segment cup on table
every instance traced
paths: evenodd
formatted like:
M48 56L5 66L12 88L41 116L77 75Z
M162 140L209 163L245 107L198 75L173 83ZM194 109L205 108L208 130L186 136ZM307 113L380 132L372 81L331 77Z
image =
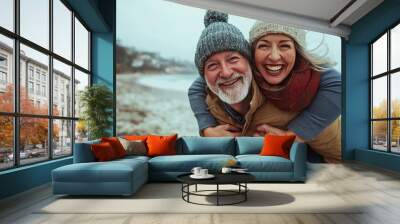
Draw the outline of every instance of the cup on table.
M221 172L224 173L229 173L233 170L231 168L227 167L222 167L222 168Z
M200 172L200 176L207 176L208 174L208 169L201 169Z
M196 167L192 168L191 172L195 175L198 176L202 174L200 173L202 169L202 167Z

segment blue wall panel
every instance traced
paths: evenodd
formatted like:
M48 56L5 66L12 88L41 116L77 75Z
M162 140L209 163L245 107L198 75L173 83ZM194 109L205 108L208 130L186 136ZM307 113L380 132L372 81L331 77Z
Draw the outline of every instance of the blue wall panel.
M92 79L93 83L102 84L106 85L112 92L114 96L116 92L115 90L114 79L114 50L113 43L114 37L113 33L93 33L92 36ZM113 124L109 129L110 136L115 133L115 125ZM113 117L113 123L117 122L114 115ZM114 107L113 112L115 116L115 108Z
M0 172L0 186L1 184L0 193L0 199L22 192L30 189L44 184L51 181L51 171L56 168L62 166L67 165L72 163L72 157L51 161L46 162L18 168L16 169L4 171Z
M113 33L92 33L92 61L93 83L101 83L107 86L112 89L114 83L113 78L114 74L114 66L113 62L114 58L113 53Z

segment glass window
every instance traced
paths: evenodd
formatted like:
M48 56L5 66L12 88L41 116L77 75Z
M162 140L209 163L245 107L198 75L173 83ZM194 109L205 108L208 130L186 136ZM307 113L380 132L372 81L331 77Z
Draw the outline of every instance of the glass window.
M46 96L46 86L42 86L42 96Z
M71 61L72 44L71 40L72 36L72 26L71 22L72 16L72 12L59 0L53 0L53 39L54 37L53 44L53 48L54 52L67 59Z
M44 97L43 95L49 95L47 94L43 94L40 84L41 70L47 74L48 74L48 56L22 44L21 45L20 77L21 82L20 93L20 105L21 113L30 114L48 115L48 97ZM29 61L30 65L36 69L38 82L37 81L36 85L35 95L29 95L26 88L26 68L25 70L27 61ZM39 100L43 102L39 105L32 105L29 100L30 99ZM47 80L45 83L47 87L48 85ZM24 57L21 56L24 55Z
M75 69L75 117L79 117L81 113L80 100L80 96L81 92L85 89L85 87L89 86L89 75L80 71L81 70Z
M28 86L29 92L28 90L29 94L33 94L34 92L34 86L33 82L29 81L31 82L28 82Z
M86 69L89 69L89 33L79 20L75 17L75 63Z
M29 73L29 79L32 79L33 81L34 77L34 70L32 66L29 66L28 75Z
M391 30L391 69L395 69L400 67L400 24Z
M25 164L34 163L40 161L49 159L48 146L48 119L23 117L20 120L20 163Z
M372 60L373 76L380 74L387 71L387 34L385 34L377 40L372 46L373 55L372 56Z
M7 60L8 58L11 59L13 58L13 40L4 36L0 34L0 112L14 112L14 86L13 79L14 81L13 74L14 76L12 65L10 60ZM0 5L1 7L1 2Z
M389 30L372 44L370 45L371 53L371 61L372 71L370 81L371 79L371 97L372 113L371 117L372 147L373 149L395 153L400 153L400 89L398 88L400 85L400 72L396 70L398 69L400 64L399 54L400 46L400 25L396 25L394 29ZM388 47L387 43L389 33L390 35L389 41L391 43ZM390 53L389 57L386 53ZM389 61L390 68L388 65Z
M49 0L20 0L20 32L22 36L39 45L47 49L48 49L49 43Z
M0 67L5 68L7 68L7 55L1 54L0 55Z
M400 153L400 120L395 120L391 121L391 151L396 153Z
M55 103L59 103L58 100L59 94L58 90L60 89L61 99L62 104L63 103L65 104L61 105L66 107L66 114L61 115L64 116L72 117L72 90L70 89L65 89L64 87L64 83L68 83L72 84L72 77L71 73L72 71L71 66L65 64L55 59L53 61L53 68L54 66L53 73L54 81L53 88L55 93L53 96L53 102ZM52 110L54 115L59 115L60 113L60 109L56 107L57 108ZM68 97L67 98L65 103L64 100L63 96L64 96ZM55 108L54 106L53 104L53 108Z
M373 100L373 114L372 118L376 119L377 118L387 118L387 77L385 76L373 80L373 88L372 92L373 97L372 102Z
M4 85L4 87L7 83L7 73L3 71L0 70L0 85Z
M14 129L13 124L13 117L9 116L2 116L0 114L0 166L0 170L8 168L13 166L14 162L13 145L13 136L14 138L13 129Z
M36 77L37 81L40 81L40 70L38 69L36 69Z
M77 120L79 121L75 121L75 142L83 142L88 140L88 130L86 122L83 120Z
M14 0L1 0L0 3L0 7L1 11L0 16L0 26L11 31L14 31L14 25L13 21L14 13Z
M373 148L377 150L386 151L387 151L388 147L387 146L387 121L376 121L372 122L372 128Z
M391 93L391 117L396 118L400 118L400 76L400 72L398 72L391 75L391 89L390 87Z
M0 0L0 112L7 112L12 114L0 114L0 170L11 168L17 166L48 160L51 152L54 158L72 155L73 147L75 122L73 113L74 109L73 99L77 100L79 106L79 96L75 95L89 85L89 79L90 75L88 71L90 67L90 33L78 19L74 17L74 13L68 5L68 1L60 0ZM15 41L19 42L19 49L16 53L19 59L19 74L15 74L14 45ZM9 38L4 29L11 31L20 30L19 35ZM15 81L16 77L19 82L19 99L15 100ZM57 60L53 57L53 53L69 61L71 66ZM19 3L19 19L15 14L15 2ZM87 139L85 132L80 134L80 139ZM14 135L13 130L18 128L18 135ZM19 127L14 127L15 121L19 121ZM52 114L49 114L49 106L53 107ZM73 81L73 70L77 75ZM53 89L49 89L51 78ZM19 109L18 113L13 110L17 106ZM52 97L53 105L50 105L50 97ZM50 42L54 44L50 50ZM73 41L76 48L71 47ZM50 10L52 10L52 16L50 19ZM12 144L18 142L18 147ZM20 105L14 106L15 101ZM52 132L48 133L51 126ZM41 115L39 119L35 115ZM18 156L20 160L13 158ZM51 69L53 74L48 73ZM19 21L18 25L13 23ZM72 55L77 55L73 59Z
M70 120L65 120L55 119L57 120L53 120L53 140L52 138L53 144L53 157L59 157L69 155L73 154L72 153L72 121Z
M36 84L36 95L40 95L40 84ZM33 97L33 96L32 95L32 97Z

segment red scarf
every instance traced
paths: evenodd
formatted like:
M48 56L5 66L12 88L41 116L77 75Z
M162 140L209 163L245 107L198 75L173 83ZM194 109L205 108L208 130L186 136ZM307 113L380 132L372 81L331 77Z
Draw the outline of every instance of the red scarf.
M320 83L320 72L316 71L310 67L309 63L302 59L300 59L298 64L297 62L288 77L280 84L276 85L271 85L266 82L262 76L257 70L254 76L257 83L261 91L266 98L268 100L280 109L286 111L298 112L303 110L310 105L318 90Z

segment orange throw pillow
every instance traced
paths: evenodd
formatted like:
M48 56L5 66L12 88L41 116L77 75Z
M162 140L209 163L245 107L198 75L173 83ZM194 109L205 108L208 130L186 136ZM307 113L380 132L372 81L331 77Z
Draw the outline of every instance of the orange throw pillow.
M264 142L263 147L261 150L260 155L265 156L279 156L288 159L290 158L290 149L296 137L297 136L291 135L283 136L269 135L267 134L264 138Z
M142 141L146 141L146 140L148 136L142 136L130 135L126 135L122 137L125 139L131 141L141 140Z
M153 156L170 155L175 155L176 153L176 147L177 134L170 136L148 136L147 138L148 156L155 157Z
M91 147L91 149L96 159L96 160L101 162L104 161L109 161L117 158L117 155L116 157L115 152L111 144L107 142L103 142L103 143L96 144L92 144Z
M118 158L125 157L126 155L126 151L120 142L117 137L103 137L102 139L101 137L101 142L106 142L110 143L110 144L114 150L115 154L117 157Z

